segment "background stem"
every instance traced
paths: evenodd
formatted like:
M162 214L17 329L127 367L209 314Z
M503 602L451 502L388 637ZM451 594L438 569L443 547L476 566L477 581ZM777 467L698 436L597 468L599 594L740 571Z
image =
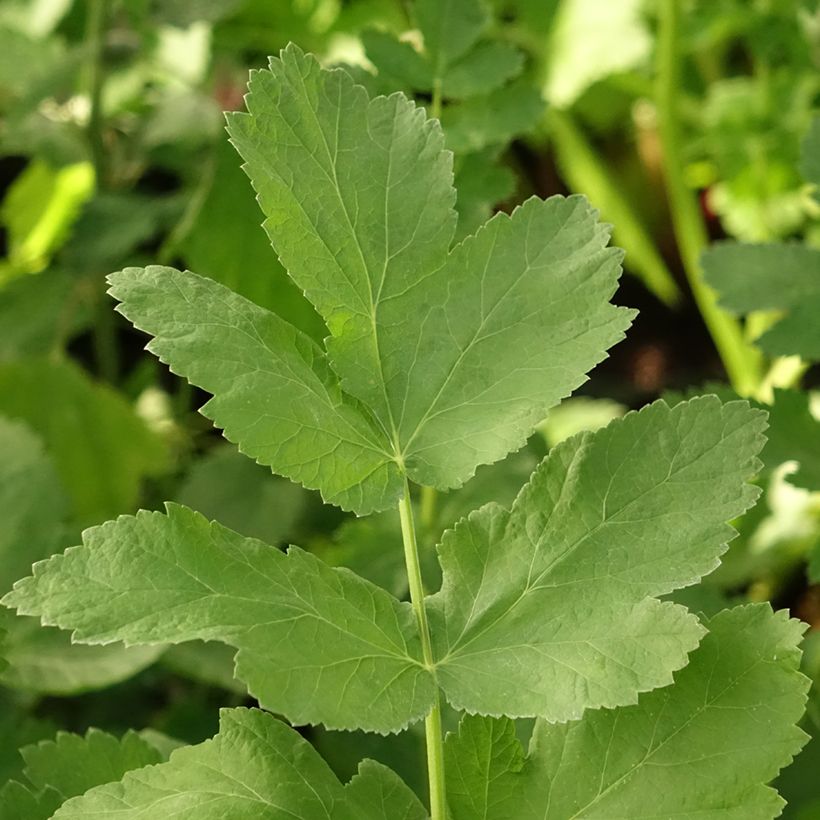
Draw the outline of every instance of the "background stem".
M684 268L692 293L721 358L732 386L741 395L753 395L762 378L763 359L761 353L745 341L740 323L719 308L715 292L705 283L699 257L708 243L708 237L696 199L687 186L684 178L678 103L681 65L679 35L680 0L660 0L656 74L656 99L663 156L663 168L672 220Z
M548 112L548 122L559 166L563 175L575 191L586 194L594 206L601 208L603 218L614 225L614 240L626 250L626 267L632 270L661 301L671 306L680 300L680 291L651 237L629 200L624 196L617 181L567 111L554 108Z
M429 629L424 601L424 591L420 566L412 505L408 484L405 479L404 496L399 503L399 509L408 581L412 606L415 613L421 639L423 657L426 668L433 670L434 664ZM444 774L443 740L439 694L436 688L435 702L425 721L426 745L431 820L446 820L446 798Z

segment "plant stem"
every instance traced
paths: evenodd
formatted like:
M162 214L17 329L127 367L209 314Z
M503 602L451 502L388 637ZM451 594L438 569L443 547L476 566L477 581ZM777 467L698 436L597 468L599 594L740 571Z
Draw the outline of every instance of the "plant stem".
M679 115L680 75L681 64L678 32L681 0L660 0L656 74L656 102L659 118L659 130L663 153L663 167L672 220L684 268L692 293L721 358L732 386L741 396L755 393L762 377L763 360L761 354L745 341L739 322L718 308L716 294L705 282L699 258L709 240L697 203L684 178Z
M631 268L644 282L648 289L667 305L675 305L680 299L680 291L664 261L638 215L622 192L618 182L587 140L568 112L553 108L548 112L548 121L559 165L564 176L574 190L587 194L593 204L601 209L603 217L614 224L615 241L626 249L626 268Z
M416 618L421 639L424 664L430 670L434 669L434 664L430 634L424 600L424 593L412 506L408 484L405 479L403 498L399 501L399 510L411 602ZM446 797L444 776L443 738L439 695L436 689L435 702L425 721L426 746L431 820L446 820Z

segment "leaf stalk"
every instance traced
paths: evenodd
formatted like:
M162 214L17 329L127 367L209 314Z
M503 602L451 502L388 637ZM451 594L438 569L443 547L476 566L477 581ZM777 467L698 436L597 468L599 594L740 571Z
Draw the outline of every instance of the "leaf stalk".
M684 178L679 109L681 63L679 29L681 1L677 0L661 0L659 7L659 27L657 47L655 99L658 111L663 168L672 220L685 272L694 298L717 349L733 388L741 395L748 396L756 391L762 378L763 360L760 352L745 341L740 323L718 307L716 292L705 282L700 257L708 242L708 236L697 203Z
M431 670L435 667L424 599L425 598L412 504L408 482L405 478L403 496L399 503L399 509L406 566L411 602L416 618L421 639L423 660L426 667ZM426 748L431 820L447 820L444 768L443 739L439 693L436 688L435 702L425 721Z

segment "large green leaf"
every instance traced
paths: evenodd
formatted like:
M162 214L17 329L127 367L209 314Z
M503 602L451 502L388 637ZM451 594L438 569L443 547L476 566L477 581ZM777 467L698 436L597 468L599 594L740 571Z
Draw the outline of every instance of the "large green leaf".
M199 745L174 751L168 763L126 774L121 782L97 788L64 804L54 816L54 820L86 820L90 817L123 820L171 815L178 820L287 820L304 817L313 820L424 820L427 813L412 793L391 770L369 760L362 763L358 774L344 787L305 739L284 724L259 710L227 709L221 712L220 731L214 738Z
M32 359L0 364L0 413L25 422L42 437L80 524L85 525L133 508L137 504L142 478L160 472L166 465L167 455L164 444L145 424L121 396L105 385L92 382L77 366L69 363Z
M742 244L726 242L714 245L703 254L703 264L708 282L719 292L721 304L730 311L743 314L753 311L774 310L783 311L785 315L759 337L758 344L769 355L797 354L809 360L820 360L820 268L820 250L801 244Z
M629 324L632 315L609 304L620 271L618 251L606 248L608 233L582 198L530 200L510 217L500 213L475 235L449 251L455 220L451 162L438 126L401 95L371 99L343 70L324 71L315 60L290 47L264 71L252 75L247 114L230 115L230 131L258 193L269 235L289 273L323 316L332 335L327 342L328 356L345 392L366 404L374 420L373 446L388 451L394 464L416 482L447 488L463 484L479 464L493 462L519 446L549 408L577 387ZM380 475L388 474L381 497L368 487L362 500L336 499L361 512L388 506L401 490L392 465L383 464ZM164 294L144 305L144 313L162 313ZM122 277L125 313L132 310ZM180 337L173 324L165 332Z
M636 705L610 711L588 712L581 720L560 726L538 721L526 760L508 721L466 716L457 735L448 736L446 745L450 806L453 820L498 820L514 817L520 820L632 820L638 818L698 817L725 820L770 820L781 813L783 802L767 784L804 744L806 736L796 725L803 712L809 682L799 671L799 640L805 627L782 612L773 614L767 605L751 605L721 612L708 622L709 633L671 686L642 696Z
M721 403L714 395L679 404L673 409L659 401L598 431L574 436L553 449L509 510L488 503L446 533L439 550L444 576L442 590L430 600L437 679L452 706L472 712L563 721L579 717L585 709L634 703L638 693L668 684L704 632L698 621L683 608L654 597L691 584L714 569L734 530L725 523L751 506L760 491L745 483L760 467L756 455L764 444L765 414L743 402Z
M294 547L286 554L257 540L243 537L186 508L169 504L167 514L143 512L85 531L83 544L36 566L34 576L19 582L5 600L24 614L40 614L44 623L74 630L74 640L94 644L122 640L129 644L175 643L188 640L219 640L237 647L236 673L263 705L297 723L323 723L331 728L361 728L383 732L396 731L425 714L432 702L435 681L422 664L420 643L412 610L381 589L343 569L330 568L315 557Z

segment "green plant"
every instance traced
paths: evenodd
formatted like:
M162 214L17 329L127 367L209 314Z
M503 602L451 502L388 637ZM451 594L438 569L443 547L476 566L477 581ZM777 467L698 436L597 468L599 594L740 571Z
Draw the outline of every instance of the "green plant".
M772 818L783 804L767 783L800 750L807 681L799 671L801 624L762 605L739 606L703 620L667 597L713 570L734 531L726 524L752 506L759 491L748 483L759 470L766 414L744 402L706 396L670 405L660 401L554 446L508 509L492 502L469 514L444 534L438 547L443 583L434 594L422 577L411 483L446 490L468 482L477 468L520 448L551 407L575 390L629 326L633 312L610 304L620 271L620 252L607 246L608 232L582 197L530 199L510 215L499 214L456 246L452 162L438 123L400 94L372 98L342 70L327 70L292 45L251 79L247 113L229 115L229 130L258 194L269 236L291 278L319 311L330 333L322 348L283 319L209 279L166 267L128 268L108 278L123 315L153 337L148 347L175 372L212 394L202 412L248 455L359 516L391 509L400 518L410 602L293 546L287 553L232 531L181 505L119 518L84 532L83 544L42 562L2 600L8 607L68 630L79 643L165 644L197 639L222 641L236 649L236 675L265 708L295 723L392 733L424 719L432 820L521 817L635 817L650 803L659 816L684 812L706 816ZM391 770L371 760L344 786L305 739L263 710L229 709L215 738L76 797L44 778L16 788L36 802L50 789L68 797L53 818L174 816L184 818L424 818L428 811ZM516 718L536 719L528 756L516 738ZM445 741L443 719L453 712L466 714ZM146 740L140 754L162 755Z

